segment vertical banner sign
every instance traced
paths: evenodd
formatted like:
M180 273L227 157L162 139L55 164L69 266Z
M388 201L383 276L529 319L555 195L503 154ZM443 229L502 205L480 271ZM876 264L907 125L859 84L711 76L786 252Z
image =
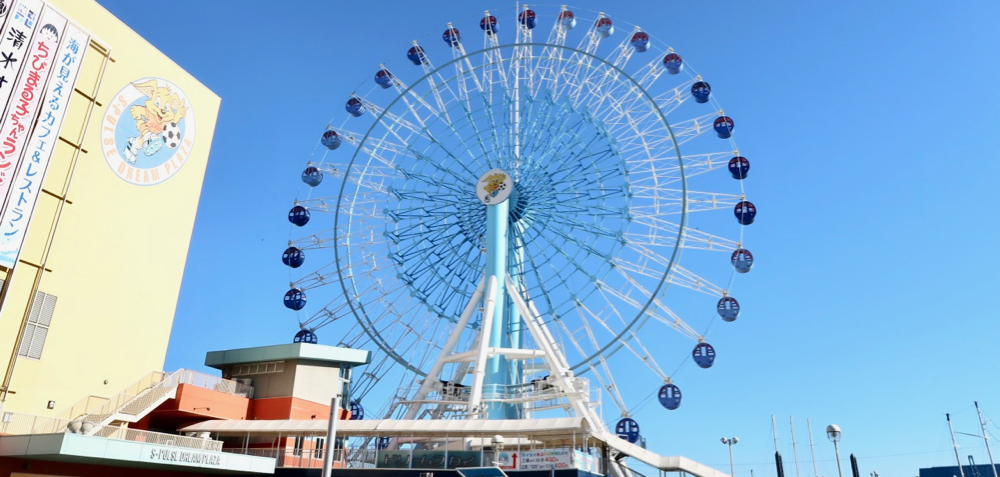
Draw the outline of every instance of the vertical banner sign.
M0 0L0 25L4 24L9 16L8 14L11 10L10 6L11 7L15 0ZM4 29L0 29L0 31L7 31Z
M40 0L17 0L8 11L3 29L0 33L0 101L3 105L7 105L14 88L16 80L24 64L24 58L31 45L31 40L38 24L43 5Z
M11 197L0 219L0 264L9 268L15 267L32 215L40 193L45 174L59 137L59 132L73 93L76 79L82 63L83 57L89 43L89 35L70 24L64 34L57 52L53 58L54 63L52 77L48 84L36 126L27 144L24 158L13 182Z
M4 205L10 193L10 187L27 139L35 120L38 104L45 89L45 81L48 77L59 43L59 38L66 27L66 19L54 10L45 7L40 17L31 7L39 2L21 0L10 14L11 21L7 22L8 32L4 32L3 40L0 44L0 72L5 72L8 65L14 62L21 63L21 72L6 79L15 79L12 93L6 93L0 88L0 95L9 94L10 98L0 126L0 197L4 197ZM14 35L14 30L23 24L26 29L29 24L35 29L35 35ZM9 43L12 49L8 51L8 38L15 38L19 41Z

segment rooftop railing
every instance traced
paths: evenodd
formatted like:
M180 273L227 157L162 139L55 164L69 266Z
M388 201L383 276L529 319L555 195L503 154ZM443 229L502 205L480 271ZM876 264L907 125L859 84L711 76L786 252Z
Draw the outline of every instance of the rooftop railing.
M98 437L195 449L218 452L222 450L222 445L221 441L141 430L115 426L98 426L88 434ZM72 421L55 417L38 416L8 412L4 412L0 417L0 434L9 435L57 434L68 432L71 423L80 423L80 421Z

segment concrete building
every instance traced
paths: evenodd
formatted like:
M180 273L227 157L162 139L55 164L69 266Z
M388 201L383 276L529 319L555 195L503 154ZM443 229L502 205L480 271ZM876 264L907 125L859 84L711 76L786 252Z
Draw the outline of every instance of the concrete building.
M62 417L46 417L10 412L0 413L0 475L116 476L147 475L235 475L274 474L276 467L288 470L320 468L327 448L324 436L292 430L268 434L214 435L208 432L179 432L184 428L206 422L309 422L325 428L331 416L331 401L339 394L345 403L350 402L350 378L354 367L366 365L371 359L368 351L301 343L209 352L204 364L221 370L222 378L184 369L169 373L155 371L105 401L95 402L96 407L79 406ZM333 417L345 421L352 416L345 404ZM345 457L339 452L335 467L345 466Z
M0 68L0 108L6 107L0 127L0 198L5 198L0 220L0 355L0 410L44 416L60 415L77 406L107 398L155 370L162 369L220 102L217 96L93 0L1 0L0 18L5 34L0 40L0 54L22 56L18 75Z

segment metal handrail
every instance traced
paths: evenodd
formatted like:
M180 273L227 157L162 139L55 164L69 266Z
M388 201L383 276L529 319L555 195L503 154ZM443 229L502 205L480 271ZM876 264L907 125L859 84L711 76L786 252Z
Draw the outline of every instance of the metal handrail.
M189 448L218 452L222 450L222 441L148 431L115 426L104 426L96 428L89 435L99 437ZM11 435L56 434L67 433L72 421L54 417L39 416L9 412L4 412L0 417L0 434Z
M109 418L117 414L125 414L133 416L140 415L151 406L157 403L162 397L181 384L186 384L208 389L227 394L251 398L253 394L253 386L191 370L181 369L167 375L162 372L153 372L134 383L121 392L111 398L101 406L84 416L83 419L93 423L102 423Z

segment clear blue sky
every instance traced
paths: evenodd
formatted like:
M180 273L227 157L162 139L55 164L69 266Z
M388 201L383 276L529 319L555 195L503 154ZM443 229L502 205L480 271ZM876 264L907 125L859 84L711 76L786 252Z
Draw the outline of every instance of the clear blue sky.
M843 427L842 455L857 454L864 475L914 476L918 467L954 464L944 414L952 411L957 431L978 433L973 399L1000 422L1000 384L998 380L997 260L993 257L999 230L990 192L1000 171L1000 63L994 59L1000 43L1000 2L736 2L603 2L580 0L578 6L637 23L682 52L710 82L727 112L738 119L740 150L753 151L752 192L760 211L752 230L757 267L739 284L744 313L734 328L714 335L713 345L727 351L709 372L686 375L684 407L674 413L649 405L637 414L653 451L689 457L728 471L728 456L720 436L740 436L735 452L738 475L774 475L770 414L776 414L787 476L795 474L787 416L796 417L801 475L811 475L805 419L812 418L821 475L836 475L832 448L821 432L831 422ZM302 187L298 175L329 118L342 115L344 98L388 57L398 61L411 39L432 35L434 48L447 20L472 31L483 8L510 9L508 1L254 2L183 0L166 9L128 0L100 0L109 10L222 97L222 104L165 367L201 368L205 351L288 342L296 330L296 320L280 303L289 275L278 259L290 235L285 214ZM981 440L961 435L962 454L987 462ZM533 6L540 14L552 16L559 6Z

